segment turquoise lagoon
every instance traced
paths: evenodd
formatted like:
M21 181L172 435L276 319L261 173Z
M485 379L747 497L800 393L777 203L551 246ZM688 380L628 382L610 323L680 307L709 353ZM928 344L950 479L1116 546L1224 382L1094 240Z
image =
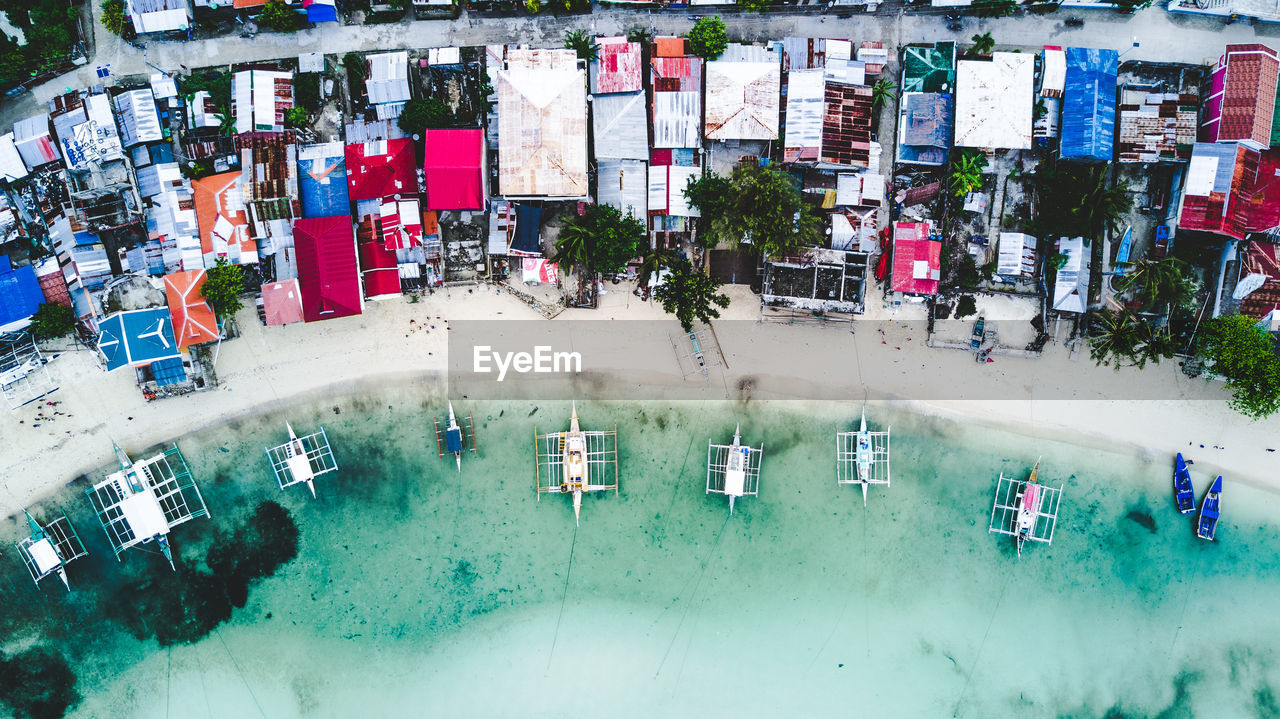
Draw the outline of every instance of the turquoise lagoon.
M202 641L170 648L134 639L107 619L83 617L85 604L128 572L147 572L158 582L181 582L157 556L132 549L118 566L87 509L81 481L39 510L67 510L92 553L72 566L70 596L51 580L37 592L12 556L5 559L3 618L8 647L49 646L68 657L84 698L71 714L86 717L651 716L1147 716L1260 717L1280 714L1277 496L1227 481L1218 543L1202 542L1171 505L1171 458L1083 447L872 405L872 425L893 425L893 486L873 489L865 509L858 490L834 482L834 432L851 427L861 406L851 403L579 403L585 429L619 425L622 493L586 497L577 530L568 498L534 495L532 434L565 428L570 406L560 402L456 402L457 409L475 414L481 456L464 458L462 473L436 455L431 420L444 404L422 390L317 401L288 410L299 432L324 424L342 469L318 481L316 501L300 486L281 494L271 476L262 447L281 441L284 414L256 417L178 440L214 516L176 528L175 550L199 562L214 524L229 525L265 498L287 506L301 532L298 557L251 589L247 605ZM997 474L1024 476L1042 455L1041 480L1066 486L1053 546L1030 545L1019 561L1011 539L986 532ZM707 440L728 441L738 420L746 441L766 445L760 496L741 500L730 518L724 498L703 493ZM1198 492L1210 478L1195 472Z

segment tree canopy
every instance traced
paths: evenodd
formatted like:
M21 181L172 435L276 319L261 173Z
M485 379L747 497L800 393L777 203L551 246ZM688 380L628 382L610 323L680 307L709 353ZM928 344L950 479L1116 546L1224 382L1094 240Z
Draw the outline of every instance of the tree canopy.
M1171 257L1160 260L1145 260L1128 264L1126 272L1116 284L1117 289L1123 292L1132 292L1141 309L1167 312L1177 308L1188 308L1194 303L1199 286L1193 279L1186 274L1187 264L1179 259Z
M75 329L77 320L74 309L64 305L53 303L41 303L32 318L29 330L31 335L37 339L53 339L67 335Z
M259 21L268 27L279 32L290 33L298 31L303 26L303 16L291 7L280 0L268 0L259 16Z
M709 246L723 242L735 247L747 241L766 256L777 257L793 255L803 248L819 245L823 238L820 221L787 173L770 166L763 167L753 164L741 164L726 179L712 175L690 183L684 194L701 213L705 243Z
M398 123L402 130L412 135L420 134L426 129L434 129L445 128L452 124L454 119L453 114L448 105L435 98L414 98L407 101L398 119Z
M1121 366L1131 365L1142 369L1148 361L1157 363L1174 355L1175 349L1174 342L1168 331L1167 325L1158 327L1127 310L1116 311L1103 309L1092 314L1089 331L1090 355L1097 365L1112 365L1118 370Z
M727 49L728 41L726 29L722 20L717 16L699 18L687 36L690 48L694 55L710 60L718 57Z
M1276 341L1252 318L1242 315L1234 315L1211 319L1204 324L1197 350L1199 355L1212 365L1213 371L1225 378L1232 395L1229 405L1242 414L1255 420L1267 418L1280 410L1280 357L1277 353Z
M613 273L623 270L629 261L641 256L648 247L647 230L643 222L611 205L595 204L586 206L584 214L567 217L555 245L555 252L552 258L569 272Z
M1109 185L1109 165L1087 166L1070 163L1060 163L1056 168L1038 170L1035 175L1035 185L1038 198L1038 209L1031 234L1042 237L1061 236L1100 237L1104 228L1114 225L1119 218L1132 209L1133 199L1127 181Z
M677 258L670 266L670 272L654 290L654 297L667 313L674 315L686 332L691 331L695 320L707 323L720 316L719 309L729 307L729 298L718 291L719 281L695 269L689 259Z
M125 22L125 5L123 0L104 0L100 5L101 11L101 15L100 20L104 28L113 34L119 35L124 28Z
M574 50L578 59L590 62L596 59L598 53L596 40L590 33L581 29L570 30L566 35L564 44L565 48Z
M208 302L219 320L233 317L243 306L240 295L244 288L244 267L230 263L225 257L217 259L216 266L206 271L206 281L202 288L202 295Z

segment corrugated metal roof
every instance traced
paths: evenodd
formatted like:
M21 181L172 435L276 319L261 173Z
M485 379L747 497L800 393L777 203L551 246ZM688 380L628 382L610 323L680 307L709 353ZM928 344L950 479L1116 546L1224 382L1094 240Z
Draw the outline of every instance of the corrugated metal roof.
M769 140L778 138L780 99L780 67L776 54L760 52L745 53L752 57L764 53L768 60L720 60L708 62L706 68L706 110L705 133L708 139L719 140L734 139L757 140Z
M139 144L163 140L163 133L151 90L147 88L133 90L117 95L114 100L120 123L123 144L127 149Z
M1280 78L1280 55L1267 46L1259 44L1227 45L1212 78L1213 102L1206 104L1204 120L1206 139L1219 142L1239 140L1252 142L1259 148L1269 146L1277 94L1277 83Z
M1165 160L1189 160L1196 139L1199 98L1193 94L1163 93L1140 90L1123 90L1118 112L1119 129L1116 144L1116 154L1118 162L1155 162Z
M1034 270L1035 249L1037 241L1035 237L1021 233L1009 232L1000 232L999 241L996 274L1011 277L1030 276Z
M701 146L702 112L702 59L694 57L654 57L651 68L653 148L697 148Z
M625 37L597 37L598 60L592 62L590 66L592 92L596 94L637 92L642 89L642 55L640 43L627 42Z
M585 197L588 193L587 166L587 121L585 72L578 66L574 52L566 50L508 50L507 67L497 72L499 143L499 190L504 196L525 197Z
M623 212L643 221L647 219L647 198L648 188L647 163L639 160L610 160L599 161L598 181L598 202L616 207Z
M1112 49L1073 48L1066 50L1067 68L1063 107L1060 153L1063 158L1110 162L1113 152L1118 54Z
M786 98L786 123L784 157L784 162L814 162L818 159L821 142L825 97L825 86L822 69L791 70L788 74L788 86Z
M369 74L365 82L369 102L373 104L392 103L402 103L410 99L411 95L408 77L408 53L403 51L367 55Z
M894 223L891 290L911 294L932 295L937 293L940 279L942 242L929 239L929 222L898 222Z
M901 89L903 93L914 92L948 93L954 89L955 79L955 42L940 42L930 46L909 45L903 49Z
M645 160L648 156L648 119L644 92L637 93L600 95L594 97L592 103L593 137L594 153L597 158L630 159Z
M1066 256L1066 262L1058 268L1053 293L1053 309L1067 312L1082 313L1086 310L1089 278L1089 265L1086 256L1088 249L1083 238L1079 237L1070 238L1064 237L1057 240L1058 252Z
M1032 114L1033 56L1019 53L995 52L991 61L959 61L957 75L957 105L955 125L955 146L988 149L1031 149L1032 136Z
M1241 239L1248 233L1270 230L1280 225L1280 182L1274 181L1280 174L1280 150L1258 151L1239 143L1196 143L1188 170L1179 216L1179 226L1186 229L1203 230Z
M832 165L869 167L871 143L872 91L869 87L828 81L825 88L823 128L819 163Z
M934 93L904 93L901 98L898 153L898 162L931 165L946 164L951 143L951 95Z
M292 79L292 72L261 70L246 70L235 73L232 77L232 109L237 133L256 131L283 131L285 111L294 106Z
M363 308L352 223L350 215L335 217L298 219L294 225L294 241L297 254L298 278L302 298L305 321L310 322L360 314Z
M1039 93L1042 97L1062 98L1065 88L1067 66L1065 52L1058 46L1045 46L1042 55L1042 69Z

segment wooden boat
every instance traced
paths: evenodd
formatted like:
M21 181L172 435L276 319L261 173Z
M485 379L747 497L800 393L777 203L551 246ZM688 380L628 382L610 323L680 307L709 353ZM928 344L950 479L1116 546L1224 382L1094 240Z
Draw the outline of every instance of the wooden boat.
M588 492L612 490L618 492L617 435L616 424L613 430L582 430L574 402L568 431L539 434L534 427L535 453L535 478L538 495L549 492L572 495L576 525L579 521L583 495Z
M1220 502L1220 496L1222 489L1222 476L1219 475L1203 498L1198 520L1197 535L1200 538L1213 541L1215 537L1217 523L1219 518Z
M1038 471L1040 460L1036 463L1018 498L1018 511L1016 521L1016 539L1018 556L1020 557L1024 543L1029 537L1034 536L1036 524L1040 514L1041 492L1042 487L1038 482Z
M837 433L837 484L860 484L865 507L869 485L874 484L890 486L890 434L888 426L884 431L872 431L868 429L866 414L864 408L859 429L855 431Z
M1181 453L1178 453L1175 460L1175 470L1173 474L1173 487L1177 508L1181 514L1189 514L1195 512L1194 490L1188 467Z

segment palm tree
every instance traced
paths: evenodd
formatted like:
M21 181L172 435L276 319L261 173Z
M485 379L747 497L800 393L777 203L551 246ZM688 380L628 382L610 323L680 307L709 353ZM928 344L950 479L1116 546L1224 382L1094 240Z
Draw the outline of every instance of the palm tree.
M659 273L662 269L669 268L675 264L680 256L676 249L668 247L658 247L649 250L644 256L638 271L637 280L637 287L643 287L647 286L651 277Z
M571 274L588 268L593 239L588 229L576 223L565 223L555 244L555 251L550 259Z
M595 38L584 30L580 29L570 30L566 35L564 47L568 49L574 50L578 58L589 62L597 59L597 48Z
M1176 258L1166 258L1162 260L1146 260L1126 264L1127 272L1117 283L1117 289L1122 292L1135 290L1135 297L1145 309L1188 307L1193 303L1198 287L1195 281L1185 274L1186 262Z
M974 43L970 49L971 53L975 55L987 55L991 53L995 44L990 32L986 32L981 34L975 34L971 39Z
M885 105L887 100L896 100L897 96L894 91L898 88L890 79L881 79L875 83L872 89L873 113L879 111L879 109Z
M949 177L950 188L954 196L962 197L982 187L983 182L983 172L986 166L986 157L976 152L963 152L953 164Z
M628 42L634 42L646 46L652 43L652 34L647 28L634 28L627 31L626 36Z
M1106 227L1114 228L1117 221L1132 209L1133 201L1128 182L1122 181L1108 187L1109 165L1104 165L1092 171L1087 178L1087 189L1080 198L1076 211L1085 221L1085 226L1095 233L1099 233Z
M1104 309L1093 314L1088 334L1091 358L1100 366L1114 363L1117 370L1124 364L1124 360L1135 361L1142 338L1142 330L1131 312L1125 309L1118 312Z
M1177 348L1166 324L1159 326L1151 322L1139 320L1137 330L1135 334L1138 342L1135 348L1135 354L1131 359L1138 368L1143 368L1148 360L1157 364L1162 360L1173 357Z

